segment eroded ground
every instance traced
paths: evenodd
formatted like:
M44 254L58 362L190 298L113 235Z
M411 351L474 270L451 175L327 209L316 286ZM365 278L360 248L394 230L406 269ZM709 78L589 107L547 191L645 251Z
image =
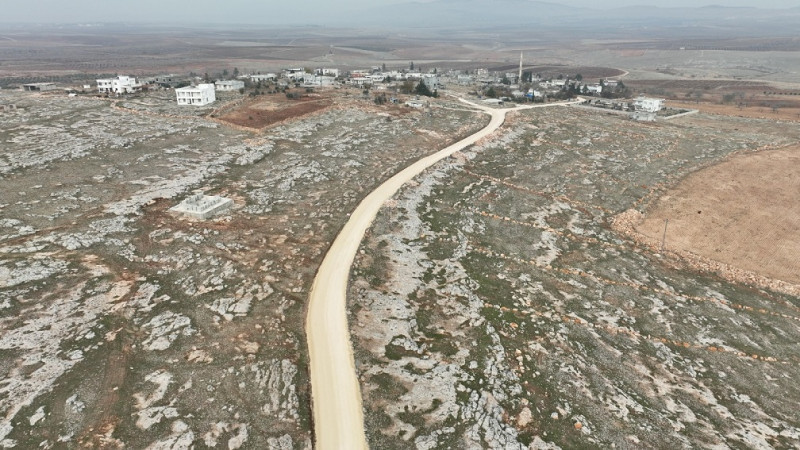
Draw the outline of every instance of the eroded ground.
M701 272L632 241L610 229L616 215L630 209L641 211L686 175L737 153L745 154L797 143L800 133L792 123L701 115L653 124L636 124L625 119L575 108L520 112L496 138L438 166L384 207L363 245L351 279L350 310L357 369L361 375L368 436L374 448L599 448L794 447L800 443L800 416L797 409L799 369L796 343L800 337L800 298L726 281L712 272Z
M364 100L344 99L352 107L322 112L307 120L288 122L255 136L200 117L213 111L177 108L169 95L145 94L119 101L1 91L0 104L17 104L17 110L0 113L0 278L0 441L3 447L30 448L90 447L169 448L306 448L310 446L310 410L304 333L304 306L312 278L325 249L358 200L378 183L415 159L483 126L487 119L469 111L411 111L400 116ZM236 202L232 211L210 221L193 221L172 215L166 210L195 191L230 197Z

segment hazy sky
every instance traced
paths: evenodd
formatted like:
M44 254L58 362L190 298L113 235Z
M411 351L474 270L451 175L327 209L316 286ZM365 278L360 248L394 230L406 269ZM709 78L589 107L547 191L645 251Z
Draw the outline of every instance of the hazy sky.
M20 1L2 0L0 11L0 22L60 22L65 23L102 21L155 22L254 22L273 23L283 22L284 17L297 17L298 13L318 21L326 11L366 8L395 3L406 3L411 0L215 0L34 0ZM555 0L550 2L579 7L596 8L601 4L603 8L649 4L678 7L693 7L709 5L736 6L757 6L763 8L788 8L798 6L798 0L673 0L666 2L656 2L649 0ZM494 0L485 0L488 7ZM416 0L421 3L432 0Z

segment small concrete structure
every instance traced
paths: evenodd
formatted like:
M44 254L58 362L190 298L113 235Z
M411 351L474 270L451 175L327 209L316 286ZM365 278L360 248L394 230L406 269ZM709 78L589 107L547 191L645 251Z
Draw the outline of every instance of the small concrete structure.
M219 91L237 91L245 87L244 81L240 80L219 80L214 83L215 85L215 89Z
M216 100L214 84L198 84L200 85L175 89L178 105L186 105L203 106L212 103Z
M651 98L642 96L638 96L634 101L634 106L636 111L640 111L654 113L660 111L664 106L664 99Z
M53 83L44 82L42 83L35 83L23 84L23 91L47 91L56 90L57 86Z
M205 220L219 213L229 210L233 204L233 200L218 196L208 196L201 194L196 194L187 198L179 204L171 208L170 211L183 214L196 219Z

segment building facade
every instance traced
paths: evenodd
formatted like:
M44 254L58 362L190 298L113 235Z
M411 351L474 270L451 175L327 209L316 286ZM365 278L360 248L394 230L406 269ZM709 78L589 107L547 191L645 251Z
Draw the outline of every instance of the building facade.
M641 96L636 98L634 102L634 106L636 111L648 112L653 113L660 111L664 106L664 99L651 98Z
M118 94L125 93L131 93L135 92L141 88L141 86L134 77L124 76L119 76L112 79L100 79L96 80L99 93L114 93Z
M214 84L198 84L200 85L175 89L178 105L184 105L203 106L212 103L216 100L215 93L215 88Z
M219 91L237 91L244 88L244 81L240 80L220 80L215 82L215 89Z

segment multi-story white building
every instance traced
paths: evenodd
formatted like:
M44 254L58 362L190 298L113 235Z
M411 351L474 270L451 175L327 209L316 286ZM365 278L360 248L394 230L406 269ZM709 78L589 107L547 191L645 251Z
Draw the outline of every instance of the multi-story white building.
M200 106L207 105L216 101L214 84L198 84L200 85L175 89L178 105L189 105Z
M219 91L237 91L244 88L244 81L240 80L220 80L215 82L215 89Z
M98 90L101 93L132 93L140 89L141 86L134 77L124 76L119 76L112 79L96 79Z
M441 84L438 75L432 74L425 74L422 78L422 82L426 85L431 92L434 92L441 88Z
M652 98L641 96L634 100L634 106L636 111L648 112L653 113L660 111L664 106L664 99Z
M339 70L340 69L330 68L319 68L315 70L318 75L332 76L334 78L339 76L340 75Z

